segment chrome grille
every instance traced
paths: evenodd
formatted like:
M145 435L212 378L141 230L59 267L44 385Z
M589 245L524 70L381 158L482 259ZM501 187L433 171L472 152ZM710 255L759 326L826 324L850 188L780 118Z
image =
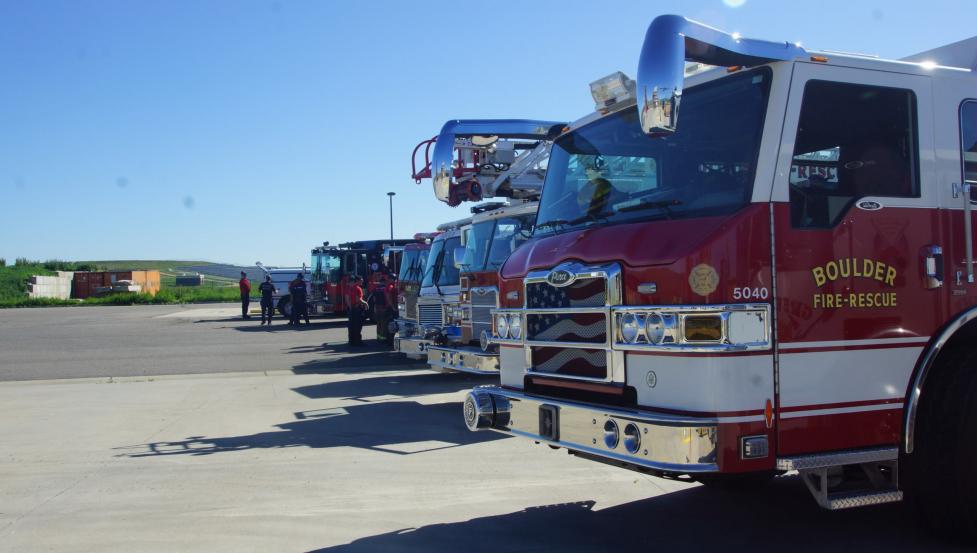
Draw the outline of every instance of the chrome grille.
M443 308L441 303L417 303L418 318L421 326L435 326L440 327L444 325L443 316Z
M416 295L410 294L405 294L405 312L403 316L404 318L416 321L418 317L417 309L418 299Z
M480 294L473 291L471 294L471 299L472 307L471 312L472 332L473 338L477 339L483 330L491 334L492 320L492 315L491 311L497 307L497 291L494 289L484 288L484 293Z

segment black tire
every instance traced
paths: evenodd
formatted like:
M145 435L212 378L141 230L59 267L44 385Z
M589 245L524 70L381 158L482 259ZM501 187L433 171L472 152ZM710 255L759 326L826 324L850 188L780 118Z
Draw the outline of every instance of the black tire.
M287 296L280 299L278 303L278 310L282 316L287 320L291 320L291 310L292 306L291 304L290 297Z
M774 471L757 472L728 474L717 473L707 474L703 474L695 476L695 480L707 487L712 489L736 491L748 491L761 488L770 482L778 473Z
M955 346L953 350L943 352L924 384L917 415L914 437L914 450L912 455L902 454L900 476L906 499L932 531L941 537L962 540L972 543L977 542L977 503L973 500L977 493L977 443L974 438L977 433L977 352L967 346Z

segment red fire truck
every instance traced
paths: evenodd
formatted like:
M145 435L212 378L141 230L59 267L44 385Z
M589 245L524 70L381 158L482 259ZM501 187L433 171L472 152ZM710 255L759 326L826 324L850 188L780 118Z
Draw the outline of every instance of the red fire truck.
M397 342L399 350L413 356L426 352L429 365L436 370L498 374L498 347L489 343L493 309L497 306L497 270L512 251L528 238L535 216L537 201L542 187L551 141L567 123L551 121L494 119L490 120L451 120L444 124L438 136L417 146L414 152L414 177L417 182L432 177L436 198L451 205L490 198L510 198L510 202L488 202L472 207L472 219L448 227L459 229L460 247L441 253L440 263L453 265L459 280L452 285L429 288L420 300L428 317L412 326L407 319L401 321L402 334ZM417 170L418 152L425 146L425 163L421 171Z
M400 251L409 244L417 243L417 239L395 239L393 240L370 240L350 242L331 247L327 241L320 247L312 248L312 291L310 305L310 312L335 315L346 315L348 311L348 290L353 276L361 276L364 280L364 294L371 306L367 311L369 318L373 319L373 299L376 292L387 293L387 288L394 286L400 267L401 256Z
M533 238L501 267L493 341L500 345L501 386L474 388L465 401L464 414L468 428L497 430L565 449L580 457L665 477L722 485L755 483L794 469L822 507L834 509L913 499L933 526L976 536L977 459L977 294L973 261L972 187L977 181L977 37L897 61L859 55L807 51L799 45L740 38L677 16L662 16L651 22L640 57L636 84L623 76L591 85L598 108L554 141Z

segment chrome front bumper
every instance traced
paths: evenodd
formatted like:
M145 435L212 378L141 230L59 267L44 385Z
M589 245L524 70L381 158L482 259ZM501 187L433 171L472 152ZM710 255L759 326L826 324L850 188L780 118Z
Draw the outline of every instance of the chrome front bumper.
M420 337L408 337L402 338L398 336L394 338L394 350L404 354L413 359L424 359L427 347L434 345L434 342Z
M531 439L535 441L598 457L660 471L675 473L717 472L717 423L716 419L682 417L631 410L623 410L557 400L547 400L493 386L479 386L470 391L464 403L464 420L470 430L494 430ZM613 428L618 430L617 439L613 439Z
M426 348L428 363L432 367L442 371L456 371L477 374L499 374L499 357L497 353L488 353L474 347L456 347L432 346Z

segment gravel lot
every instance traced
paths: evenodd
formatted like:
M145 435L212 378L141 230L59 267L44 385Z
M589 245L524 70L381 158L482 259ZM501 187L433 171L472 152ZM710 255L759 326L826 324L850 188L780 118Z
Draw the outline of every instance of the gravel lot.
M698 551L721 548L733 551L953 551L917 529L908 510L898 505L835 513L819 511L796 477L786 476L756 493L719 493L696 485L670 482L575 459L562 452L496 434L466 432L460 419L464 390L492 379L428 372L376 347L348 352L342 321L320 321L308 329L292 330L233 319L235 306L66 308L0 311L0 395L0 551L132 552L137 551L365 551Z

